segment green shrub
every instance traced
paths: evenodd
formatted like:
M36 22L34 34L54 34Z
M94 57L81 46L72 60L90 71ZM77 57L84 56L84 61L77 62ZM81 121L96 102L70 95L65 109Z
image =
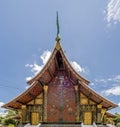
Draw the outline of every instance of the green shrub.
M120 127L120 121L118 124L117 122L117 127Z
M4 119L3 124L3 125L7 125L11 124L15 125L16 124L15 120L14 120L10 118L6 119Z
M3 119L5 118L1 117L0 118L0 124L1 124Z
M14 125L13 124L9 124L9 126L7 127L14 127Z

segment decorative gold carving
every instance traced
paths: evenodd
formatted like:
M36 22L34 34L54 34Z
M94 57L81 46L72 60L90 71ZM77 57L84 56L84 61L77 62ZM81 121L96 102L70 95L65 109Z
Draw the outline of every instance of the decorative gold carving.
M43 98L43 93L42 93L38 95L37 98Z
M78 85L76 85L74 86L76 91L78 90Z
M22 105L22 109L26 109L26 105Z
M90 100L89 99L89 104L95 104L95 102L94 102Z
M86 97L84 94L80 93L80 97Z
M68 114L71 115L72 115L73 111L71 107L69 107L68 110Z
M48 86L46 85L44 85L44 115L43 113L44 117L44 122L47 122L47 94Z
M80 108L79 103L80 103L80 99L79 94L78 85L76 85L74 86L75 90L76 94L75 93L76 97L76 122L79 122L80 117L79 119Z
M87 125L91 125L92 123L92 112L84 112L84 124Z
M44 90L47 91L48 90L48 86L46 85L44 85Z
M55 48L58 50L60 50L61 46L60 47L60 42L58 41Z
M55 115L56 114L56 110L53 108L51 108L50 111L50 115Z
M43 99L35 99L35 104L43 104Z
M88 99L86 98L81 98L80 100L80 104L88 104Z
M97 105L97 108L100 109L102 108L102 105L98 104L100 105Z
M39 122L39 113L37 112L32 112L32 117L31 115L32 119L31 117L32 121L32 125L37 125Z
M96 111L96 105L80 105L80 111Z
M32 105L34 104L34 100L31 101L27 104L30 105L28 104Z

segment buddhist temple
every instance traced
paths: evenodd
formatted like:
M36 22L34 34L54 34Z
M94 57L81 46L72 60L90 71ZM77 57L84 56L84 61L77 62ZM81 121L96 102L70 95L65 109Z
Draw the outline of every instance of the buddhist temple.
M41 71L30 80L27 82L30 86L27 90L17 97L3 106L5 108L16 110L17 110L21 118L22 124L26 124L30 123L32 125L36 125L41 124L41 126L47 124L72 124L81 125L81 124L85 125L102 124L106 124L107 116L107 111L113 108L117 107L117 105L105 98L100 95L88 86L90 82L75 71L66 57L62 47L61 45L61 41L59 33L59 29L58 16L57 17L57 34L55 46L49 59L46 64Z

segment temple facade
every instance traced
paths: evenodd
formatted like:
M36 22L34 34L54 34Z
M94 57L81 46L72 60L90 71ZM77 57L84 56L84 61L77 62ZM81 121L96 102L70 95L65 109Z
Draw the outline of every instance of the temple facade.
M111 109L116 107L117 105L101 96L89 87L88 86L90 82L86 79L84 78L75 71L66 57L60 43L60 39L56 39L56 44L51 55L51 56L46 64L42 70L34 77L29 81L27 82L30 86L27 90L17 97L2 107L15 110L17 110L21 118L22 123L26 124L27 123L31 123L32 125L36 125L39 123L82 123L86 125L90 125L94 123L99 124L106 124L107 115L107 111Z
M60 41L59 31L58 14L57 17L57 32L56 43L52 53L49 59L46 64L40 72L29 81L27 82L30 86L27 90L17 97L3 106L5 108L16 110L17 110L23 124L25 124L29 123L33 125L36 125L40 123L43 124L47 123L48 124L73 124L71 123L79 124L83 123L85 125L92 125L93 123L100 124L106 124L108 117L112 116L113 115L108 115L107 111L113 108L117 107L117 105L112 102L101 96L89 87L88 86L90 82L86 79L84 78L75 71L66 57L62 48Z

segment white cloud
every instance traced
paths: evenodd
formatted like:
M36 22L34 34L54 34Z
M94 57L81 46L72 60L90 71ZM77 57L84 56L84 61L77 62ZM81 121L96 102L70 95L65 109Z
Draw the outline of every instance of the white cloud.
M2 102L0 102L0 115L3 115L1 116L5 115L5 112L3 111L7 110L1 107L5 104Z
M35 75L40 72L43 67L43 65L39 66L38 64L34 63L32 68L31 71L31 72L35 73L33 74Z
M120 75L114 75L116 76L112 76L108 78L96 79L95 78L95 82L108 83L109 82L120 83Z
M109 0L106 11L107 13L106 18L108 23L114 22L112 23L116 24L118 22L120 22L120 0Z
M29 64L31 65L27 64L24 66L32 68L31 69L32 74L33 72L33 76L26 77L26 81L30 81L28 80L32 79L32 77L40 72L43 67L43 65L39 66L39 65L35 63L32 65L33 64Z
M96 85L92 82L88 85L94 86Z
M99 82L106 83L108 82L108 79L95 79L95 82Z
M2 106L5 104L3 102L0 102L0 109L1 107Z
M31 86L29 85L25 87L26 90Z
M46 64L46 63L50 57L51 53L48 49L47 51L44 51L44 52L41 56L40 58L42 59L43 65Z
M29 76L30 77L26 77L26 81L28 81L32 79L32 75L31 77Z
M111 95L115 95L116 96L120 95L120 86L115 86L111 88L103 91L101 92L102 94L107 96Z
M81 72L85 73L85 69L80 66L76 61L72 61L70 62L72 66L78 73Z
M33 72L33 76L32 76L26 77L26 81L29 81L32 77L37 74L41 71L43 67L46 63L50 57L51 53L49 50L45 50L47 51L44 51L42 55L40 57L42 61L42 65L38 65L37 63L31 64L26 64L25 67L30 67L31 69L32 74Z
M119 108L120 107L120 103L118 103Z
M31 64L26 64L25 67L31 67L32 69L33 65Z
M120 75L116 75L114 78L115 81L120 82Z

